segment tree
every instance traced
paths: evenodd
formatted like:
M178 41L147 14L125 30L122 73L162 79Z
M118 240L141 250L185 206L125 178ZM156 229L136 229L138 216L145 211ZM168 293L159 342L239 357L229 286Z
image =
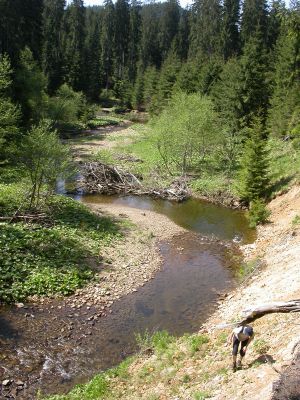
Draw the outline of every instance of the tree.
M285 3L283 0L273 0L271 6L269 14L268 23L268 48L274 50L278 38L280 34L282 21L286 12Z
M181 92L177 92L172 98L168 105L163 111L157 119L154 126L155 140L164 165L171 174L186 174L192 167L196 167L203 171L206 169L209 158L212 152L220 141L219 129L217 116L214 110L213 105L210 99L206 97L202 97L197 94L188 94Z
M7 54L10 58L13 69L15 69L17 65L20 51L24 49L26 46L30 48L34 55L35 59L39 60L41 55L42 33L42 14L43 0L13 0L0 0L0 54Z
M113 65L114 48L112 39L114 36L115 23L114 22L114 6L112 0L105 0L104 4L104 8L102 24L100 44L101 44L101 64L103 72L103 79L105 83L105 87L106 91L109 89L112 83Z
M267 4L266 0L245 0L243 4L242 16L241 23L241 38L243 45L248 42L250 38L257 35L266 42L267 40L267 20L268 16L267 9Z
M85 63L84 67L85 85L85 92L87 96L90 100L97 101L99 98L101 87L103 83L102 75L100 39L100 33L101 31L99 13L88 9L87 18L87 31L85 47Z
M191 28L191 40L190 55L195 56L199 53L205 58L221 53L221 5L219 0L197 0L194 5L194 16Z
M240 0L224 0L223 11L222 34L222 43L223 53L225 60L229 59L231 57L238 55L240 47L239 29L240 11Z
M250 129L249 130L249 137L246 142L241 160L241 169L239 175L239 192L242 199L247 205L252 201L264 198L269 183L268 168L268 153L266 149L266 142L264 138L265 134L263 124L261 119L257 117L253 121Z
M187 60L189 51L189 41L190 29L190 25L189 21L190 13L188 10L181 10L180 17L177 34L175 38L175 44L173 49L176 53L180 60L183 61Z
M162 3L162 14L159 21L159 40L161 55L163 60L165 60L171 48L172 43L178 32L178 28L180 15L179 10L179 5L177 0L168 0L164 3Z
M32 186L30 192L30 208L38 208L41 199L43 186L46 190L45 194L49 194L54 191L58 177L65 178L70 175L72 171L71 164L71 159L69 150L67 146L62 144L58 136L57 132L53 130L50 122L44 120L38 125L33 127L25 138L20 147L19 155L21 164L28 175Z
M82 0L73 0L69 7L67 9L65 13L64 26L65 24L64 41L65 71L64 72L65 79L68 83L75 91L81 91L84 87L84 51L85 29L85 8Z
M265 46L259 35L254 35L249 39L244 48L243 55L240 60L241 69L242 87L241 93L242 97L242 112L243 124L248 127L253 117L254 116L261 115L265 123L269 97L270 89L267 77L268 69L268 61Z
M132 0L130 10L130 27L128 51L128 76L130 81L132 82L135 80L137 71L137 66L139 58L139 48L141 33L141 13L140 15L141 7L141 3L136 0Z
M47 83L47 79L36 61L34 60L33 55L30 49L26 47L20 54L19 68L16 72L16 81L15 83L18 90L18 100L20 101L23 113L24 123L29 124L33 122L38 122L40 118L44 116L46 112L48 97L46 93Z
M48 90L52 95L62 83L63 77L63 54L62 43L63 19L66 0L44 0L43 21L43 35L44 39L43 43L42 62L43 70L48 79Z
M10 144L16 137L19 131L18 126L20 118L20 112L19 107L13 104L10 98L10 94L12 83L12 78L11 80L12 72L11 65L8 56L0 56L0 148L1 160L5 155L5 150L7 150L7 144Z
M130 22L129 5L128 0L117 0L115 4L115 29L114 36L115 58L115 68L116 72L115 74L117 79L123 79L125 76L125 68L127 64L128 58L128 49L130 30Z
M300 105L300 32L300 8L299 11L291 11L285 20L275 50L276 55L275 60L275 69L273 79L273 93L270 101L271 107L269 111L268 124L270 130L273 135L280 137L291 133L293 129L300 125L300 121L292 116L299 115Z
M144 5L141 12L142 20L141 45L141 58L145 69L149 66L155 66L156 68L160 68L162 60L160 49L159 40L159 25L160 5L156 3L150 3Z

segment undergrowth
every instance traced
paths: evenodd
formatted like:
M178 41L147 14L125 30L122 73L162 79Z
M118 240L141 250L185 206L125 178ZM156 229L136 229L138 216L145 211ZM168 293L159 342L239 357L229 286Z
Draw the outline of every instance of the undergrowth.
M120 226L107 217L100 217L90 211L83 205L69 198L59 196L55 196L45 205L43 210L46 214L46 219L39 222L30 224L23 222L13 223L5 222L0 224L0 302L7 303L24 300L31 295L48 296L56 294L68 295L84 285L94 277L93 265L97 262L102 246L107 245L113 240L121 237ZM11 193L18 194L18 189L15 185L12 191L1 191L0 200L2 207L2 212L11 212L15 209L19 209L22 197L11 198Z

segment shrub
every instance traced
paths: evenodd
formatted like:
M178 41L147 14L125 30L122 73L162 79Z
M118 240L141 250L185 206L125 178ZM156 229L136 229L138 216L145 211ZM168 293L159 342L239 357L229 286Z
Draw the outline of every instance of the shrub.
M260 199L255 199L250 203L249 218L249 224L251 228L255 227L259 224L265 223L270 215L270 211L266 208L266 205L264 201Z

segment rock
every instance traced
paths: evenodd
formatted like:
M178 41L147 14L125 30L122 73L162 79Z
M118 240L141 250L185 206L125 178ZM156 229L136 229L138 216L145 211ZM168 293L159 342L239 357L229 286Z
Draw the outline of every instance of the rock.
M24 303L17 303L15 304L17 308L24 308Z
M5 379L7 380L2 381L2 385L4 386L8 386L11 382L11 380L9 379Z
M20 380L19 380L15 382L17 386L24 386L24 382Z

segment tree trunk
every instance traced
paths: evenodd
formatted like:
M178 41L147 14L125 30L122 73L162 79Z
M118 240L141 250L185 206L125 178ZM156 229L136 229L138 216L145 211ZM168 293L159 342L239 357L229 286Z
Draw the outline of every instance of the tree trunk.
M238 325L245 325L254 321L262 317L267 314L274 313L281 313L300 312L300 300L292 300L287 302L275 302L248 309L243 311L244 316L245 316L243 320Z

